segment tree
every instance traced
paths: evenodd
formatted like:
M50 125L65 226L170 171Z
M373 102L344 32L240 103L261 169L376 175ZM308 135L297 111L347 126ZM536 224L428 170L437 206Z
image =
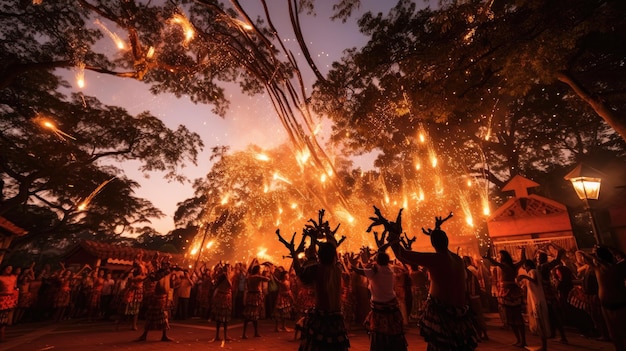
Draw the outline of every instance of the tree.
M406 151L405 145L416 139L421 127L427 129L436 142L438 151L462 150L455 158L470 158L466 164L482 173L486 158L498 168L489 169L488 179L497 185L537 164L521 155L547 155L541 149L549 144L557 132L563 132L562 125L572 126L568 134L563 133L558 137L565 143L555 148L587 150L592 145L623 148L623 142L616 142L608 125L624 139L617 125L624 106L623 79L619 78L624 72L622 45L613 45L613 38L623 36L624 6L616 1L538 2L532 1L500 2L445 2L440 9L418 9L412 1L399 1L388 15L367 13L359 21L361 31L372 38L361 50L349 50L341 61L334 64L326 80L316 83L312 101L316 111L330 116L334 120L333 139L345 143L353 153L358 154L379 149L389 160ZM598 107L582 104L578 90L568 89L559 80L565 75L585 81L615 114L599 113ZM605 119L606 124L594 123L600 131L584 135L576 129L585 123L578 116L589 116L590 109ZM556 126L551 133L542 134L548 125ZM591 40L599 36L608 38L599 42Z
M166 177L178 180L185 179L179 173L179 167L186 162L196 162L197 152L202 143L198 135L181 126L177 131L168 129L160 120L146 112L134 117L119 107L104 106L94 98L74 96L66 102L60 95L48 104L34 104L44 93L36 92L31 85L30 92L19 90L15 85L4 90L13 92L16 99L3 99L3 116L1 120L0 143L4 152L0 157L0 168L2 176L2 200L0 204L0 213L15 216L24 205L30 204L49 209L59 217L46 228L34 228L27 222L15 221L28 229L34 229L25 241L37 235L63 232L59 227L64 227L66 232L77 223L82 224L73 230L81 231L87 228L94 233L109 234L131 232L134 225L148 222L151 217L163 215L160 211L147 201L133 196L133 189L139 185L124 176L120 169L111 165L115 161L140 161L139 166L144 172L163 171ZM29 107L36 105L39 113ZM39 86L45 91L47 86Z

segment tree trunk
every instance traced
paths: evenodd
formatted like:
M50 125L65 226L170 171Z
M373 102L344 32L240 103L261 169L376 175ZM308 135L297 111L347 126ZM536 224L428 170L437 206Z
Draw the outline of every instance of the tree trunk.
M568 85L583 101L587 102L598 115L621 136L621 137L626 142L626 118L621 118L617 115L602 101L594 97L579 84L568 74L564 72L560 72L555 76L558 80Z

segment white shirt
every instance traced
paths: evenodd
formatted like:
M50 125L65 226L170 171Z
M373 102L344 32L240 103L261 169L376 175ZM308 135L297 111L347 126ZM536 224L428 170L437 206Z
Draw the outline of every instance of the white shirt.
M369 283L369 289L371 293L371 300L378 302L387 302L397 297L394 290L395 284L395 275L389 266L382 266L376 265L377 272L370 268L365 268L364 271Z

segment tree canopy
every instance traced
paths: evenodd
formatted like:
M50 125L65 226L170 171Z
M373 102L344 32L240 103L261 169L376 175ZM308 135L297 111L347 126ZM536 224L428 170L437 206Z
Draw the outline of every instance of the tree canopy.
M309 178L300 182L297 192L314 199L310 206L337 207L330 213L349 213L355 202L374 202L355 192L355 188L368 189L395 205L421 201L420 190L428 187L438 194L448 177L455 190L463 177L501 185L516 174L559 171L576 161L609 151L623 159L626 134L625 102L626 63L626 4L618 0L577 0L573 1L501 0L440 1L438 6L420 6L411 0L399 0L388 14L368 12L358 20L359 28L370 39L363 48L346 48L345 54L327 73L320 70L307 48L299 17L315 12L315 0L286 0L294 35L304 58L300 60L285 46L266 1L260 0L261 13L251 16L237 0L224 4L214 0L152 2L135 0L19 1L0 0L0 44L1 182L0 213L29 228L27 219L39 213L39 227L31 233L60 232L60 225L82 235L88 233L112 237L134 226L148 243L155 233L139 226L162 214L153 204L132 195L137 183L122 174L117 162L137 161L142 172L162 171L169 180L184 181L184 163L195 163L203 140L183 125L172 131L148 111L132 116L122 107L103 105L96 97L65 93L71 84L60 77L59 69L86 70L144 82L154 94L169 93L211 106L217 115L228 118L229 102L225 87L235 84L246 94L266 93L290 140L286 150L275 150L279 168L293 164L285 160L288 153ZM216 147L214 167L204 180L195 181L196 197L182 203L176 217L180 226L200 227L211 223L240 231L242 221L262 215L254 210L278 206L278 201L260 191L261 176L249 170L259 168L251 150L234 154ZM360 180L347 157L377 151L375 180ZM360 5L359 0L337 0L332 18L345 21ZM317 140L316 119L322 115L332 120L331 145L323 145ZM225 217L215 212L226 195L254 204L245 209L230 206ZM311 94L303 82L302 69L310 70L317 79ZM298 195L280 187L281 199ZM487 188L473 195L483 199L491 191ZM324 179L324 186L312 183L312 178ZM110 54L112 42L120 49ZM463 197L458 206L474 198Z

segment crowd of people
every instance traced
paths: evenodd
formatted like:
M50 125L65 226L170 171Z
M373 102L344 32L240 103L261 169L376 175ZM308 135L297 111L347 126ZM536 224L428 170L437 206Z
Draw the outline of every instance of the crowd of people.
M405 351L408 345L404 333L415 324L431 350L474 350L479 343L489 338L483 313L492 309L499 312L503 326L512 332L517 347L527 347L526 332L536 333L542 341L541 350L548 350L547 339L558 337L560 342L568 343L565 327L574 327L585 336L613 342L616 350L626 350L626 298L624 253L604 247L597 247L593 252L569 251L552 244L534 247L535 258L527 258L523 246L515 252L489 250L483 257L461 257L448 249L448 237L440 226L448 219L436 218L434 230L423 231L430 237L434 252L411 251L411 242L401 228L401 211L396 222L387 221L377 209L372 226L384 225L382 237L375 232L377 247L339 254L337 248L342 242L321 218L303 235L312 239L307 247L289 242L277 232L279 239L289 250L293 263L288 267L254 259L245 263L201 265L194 270L183 269L169 262L168 255L145 258L138 254L129 270L114 272L87 266L72 270L65 267L3 267L0 276L0 339L7 325L32 321L84 318L88 321L110 320L114 328L144 329L137 341L145 341L150 330L162 331L161 340L172 341L167 334L170 320L196 318L216 324L215 341L232 340L227 328L233 319L243 321L242 339L260 336L257 322L261 319L274 319L276 332L289 332L301 340L300 350L347 350L350 344L348 336L351 329L364 327L370 336L372 350L392 349Z

